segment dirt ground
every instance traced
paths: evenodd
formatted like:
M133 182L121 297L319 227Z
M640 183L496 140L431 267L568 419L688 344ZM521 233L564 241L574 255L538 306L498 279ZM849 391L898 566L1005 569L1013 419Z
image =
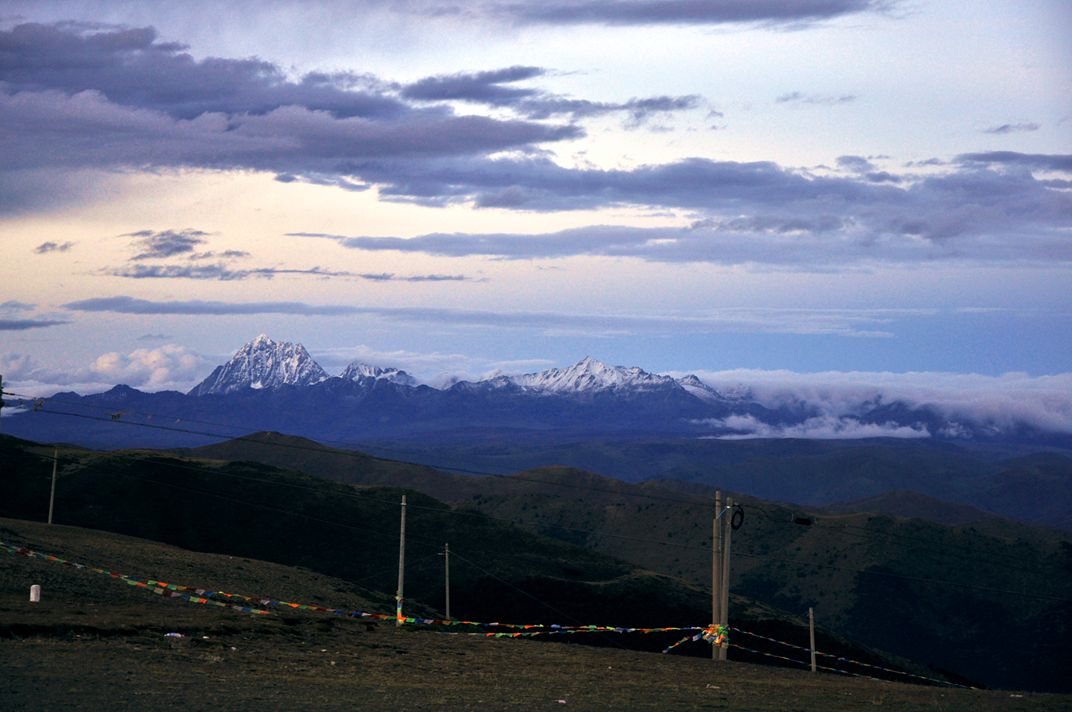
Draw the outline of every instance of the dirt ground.
M567 642L488 638L480 634L453 633L297 611L258 616L164 598L101 574L0 551L0 710L84 709L221 710L309 709L460 710L537 709L624 710L907 710L1072 710L1072 696L923 686L691 657L590 646ZM314 602L341 600L352 606L385 606L344 582L273 564L193 553L140 540L0 519L0 538L93 562L121 561L129 573L170 571L186 583L209 581L225 590L264 594L269 592ZM42 602L28 602L30 583L43 585Z
M71 627L31 629L32 620L25 620L20 636L9 626L0 646L0 710L73 709L375 709L406 710L583 709L871 710L877 707L901 710L1067 710L1072 702L1067 696L935 688L675 656L565 644L430 632L347 620L303 617L249 621L232 614L199 609L200 623L192 626L187 615L177 616L174 627L140 625L116 631ZM177 602L158 601L160 608L176 608ZM182 639L164 634L182 631ZM5 604L4 618L14 611Z

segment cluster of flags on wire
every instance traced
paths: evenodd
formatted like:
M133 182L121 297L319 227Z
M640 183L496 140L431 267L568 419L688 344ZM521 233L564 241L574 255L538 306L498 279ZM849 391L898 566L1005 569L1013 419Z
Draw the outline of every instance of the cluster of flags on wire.
M143 579L102 568L74 562L52 555L0 541L0 549L15 555L52 562L78 569L106 575L134 587L149 590L154 593L196 604L216 606L257 615L269 615L268 607L322 613L347 617L418 625L485 628L490 630L484 634L488 637L511 638L588 633L631 633L648 634L681 631L700 631L699 636L707 629L703 627L662 627L648 628L588 625L524 624L421 617L403 615L400 600L395 615L331 607L206 589L155 579ZM669 652L676 645L662 652Z

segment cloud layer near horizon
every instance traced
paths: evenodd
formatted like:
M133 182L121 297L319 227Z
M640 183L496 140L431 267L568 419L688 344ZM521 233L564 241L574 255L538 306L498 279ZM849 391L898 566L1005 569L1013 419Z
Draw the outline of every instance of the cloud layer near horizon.
M199 300L155 301L123 296L84 299L64 304L63 308L76 312L151 315L225 316L230 315L281 314L300 316L350 316L361 315L389 319L394 322L549 331L623 335L652 335L681 333L748 332L803 334L833 334L845 336L880 338L890 336L883 328L892 317L930 314L930 309L882 309L724 308L697 315L653 314L608 314L461 309L457 308L364 306L341 304L314 304L276 301L234 302Z
M743 370L694 373L722 393L755 401L771 409L809 410L814 414L794 426L771 425L746 414L706 422L726 438L791 438L852 439L876 437L919 438L956 435L957 423L990 429L995 434L1010 432L1027 425L1045 432L1072 433L1072 372L1039 377L1015 372L996 376L931 372L905 373L873 372L807 372ZM215 365L209 358L178 345L166 344L155 348L103 354L85 366L63 371L37 366L29 356L10 354L0 358L10 390L25 395L46 395L72 388L84 393L104 391L120 382L143 390L187 390L206 376ZM378 352L363 345L313 353L336 373L355 360L383 367L399 367L428 381L446 386L460 379L476 379L496 373L538 370L552 365L541 361L505 363L477 360L461 354L395 352ZM953 423L951 432L931 433L924 424L910 426L862 422L861 415L874 407L901 402L913 408L933 408Z
M382 199L441 206L460 203L476 207L531 211L593 210L625 206L687 211L697 217L691 230L673 232L594 226L561 233L517 235L427 235L408 240L352 235L343 244L364 249L393 249L456 256L480 254L507 258L602 254L666 261L793 263L959 259L988 262L1066 262L1072 257L1066 234L1072 223L1072 196L1062 175L1072 174L1072 156L993 151L961 154L940 170L899 174L859 157L841 156L837 169L803 170L768 161L740 162L695 158L617 169L566 166L546 154L541 147L585 135L577 119L618 111L637 125L655 114L698 109L699 96L630 98L608 103L563 97L517 83L541 78L548 70L533 66L433 76L403 86L368 74L311 72L294 79L265 60L193 59L180 44L159 41L151 28L87 29L64 25L22 24L0 34L0 52L12 59L0 66L1 186L23 193L42 181L63 181L75 169L249 169L275 173L282 182L300 180L362 191L374 185ZM193 251L202 235L144 235L144 257ZM513 118L457 114L450 101L474 102L513 110ZM813 3L800 16L865 9L872 3ZM723 3L719 12L748 14L747 4ZM810 100L798 92L781 97L788 103ZM771 13L791 15L790 4L776 4ZM631 3L646 13L659 3Z

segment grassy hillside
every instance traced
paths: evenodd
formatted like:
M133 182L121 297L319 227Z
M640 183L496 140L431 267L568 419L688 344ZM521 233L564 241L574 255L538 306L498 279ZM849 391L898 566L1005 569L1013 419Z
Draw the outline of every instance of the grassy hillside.
M798 613L813 605L823 625L869 644L998 686L1070 689L1063 670L1071 664L1068 641L1072 639L1072 561L1066 535L948 506L911 494L883 496L878 509L961 519L956 525L864 513L822 514L749 499L747 524L736 537L733 589L749 597ZM709 582L711 501L704 487L676 482L630 484L569 468L544 468L509 477L486 478L445 475L422 467L330 450L310 442L260 436L216 446L231 456L242 455L309 468L325 476L379 482L398 476L410 486L507 520L536 533L558 538L703 587ZM1063 457L1025 458L1011 471L1055 467ZM892 448L886 466L873 460L869 446L846 451L879 469L894 467ZM1003 644L996 647L988 621L1003 621ZM813 523L808 527L793 522L799 517Z
M79 709L424 709L723 709L746 710L822 709L834 712L891 708L902 710L1063 710L1069 706L1068 696L927 687L738 663L716 664L707 659L615 649L443 633L295 611L257 616L162 598L99 574L0 552L0 707L6 710ZM76 560L111 565L133 575L163 576L187 583L209 584L233 591L349 606L378 605L377 595L343 580L253 559L197 553L144 540L72 527L0 519L0 538ZM31 582L44 585L42 603L29 604L26 591Z
M746 525L735 537L733 591L794 613L790 616L750 612L739 602L733 610L780 632L772 637L802 641L799 615L813 605L822 626L875 647L994 686L1067 689L1070 576L1068 546L1058 534L996 519L959 528L857 513L804 519L805 512L748 499ZM268 435L197 451L202 455L259 458L357 482L396 482L449 499L469 510L450 509L442 503L417 501L424 528L413 541L425 540L425 570L413 572L412 595L430 602L440 600L439 540L480 568L456 571L455 613L472 603L495 618L523 613L538 621L561 620L563 611L580 620L637 625L666 625L706 619L710 564L711 501L699 486L679 483L629 484L566 468L543 469L501 479L444 475L423 467L325 449L307 441ZM313 517L298 535L275 520L271 536L288 542L267 552L252 522L265 511L250 512L250 526L228 534L223 541L264 558L294 562L369 582L385 592L393 588L398 491L365 488L325 490L365 499L360 512L331 514L339 521L359 521L370 530L364 544L380 541L357 558L311 542L337 541L339 530L318 524L325 501L311 500L293 485L313 478L267 470L261 464L217 462L210 466L223 474L213 487L285 476L286 505ZM162 530L140 523L152 536L208 551L219 544L217 535L171 527ZM132 454L83 454L95 471L120 472L132 462ZM242 511L218 511L200 497L184 502L173 495L161 507L187 506L241 522ZM142 452L139 466L165 471L193 461ZM508 522L526 529L540 545L520 544ZM1003 646L995 646L990 620L1003 621ZM543 536L557 539L564 548L539 554ZM39 465L37 502L45 502L46 470ZM556 607L549 611L517 592L515 586ZM461 521L485 527L476 536L458 530ZM662 580L618 564L618 560L664 575ZM246 497L241 490L214 490L216 497ZM615 557L602 559L566 546L573 545ZM64 477L75 477L83 465L67 464ZM96 526L117 526L115 521L89 520ZM160 488L154 478L139 485ZM334 507L344 500L328 497Z
M134 535L197 550L267 559L341 577L381 591L393 591L396 586L401 489L384 487L352 487L251 462L205 461L140 452L98 453L61 449L54 521ZM437 606L442 602L443 563L439 554L447 541L453 546L452 614L466 616L521 616L530 622L560 622L563 617L602 624L685 625L709 618L701 589L668 577L637 572L634 566L557 540L532 534L474 512L459 513L440 501L409 490L407 512L407 597ZM1 453L5 478L0 483L0 515L46 518L51 464L50 451L8 440ZM570 596L552 606L544 605L543 600L568 585ZM616 586L626 587L633 596L606 596ZM651 606L651 597L662 600L663 605Z
M770 501L789 502L817 506L909 490L1027 522L1072 530L1072 454L1068 450L1037 453L992 445L955 444L925 440L863 440L841 441L795 440L702 440L697 438L610 440L605 439L567 440L523 437L482 440L468 433L468 438L453 442L392 441L366 448L391 457L446 466L506 473L554 464L564 465L630 481L678 479L744 493Z
M802 611L813 605L821 623L850 637L924 663L1000 686L1068 689L1072 684L1065 673L1072 663L1072 546L1061 533L996 519L965 526L945 526L925 521L867 514L821 515L745 498L746 521L733 538L733 591L787 610ZM476 496L478 508L538 532L578 543L648 568L701 584L709 575L712 504L648 488L634 488L589 474L561 468L522 472L514 492ZM1001 620L1001 645L995 645L992 624ZM556 480L569 486L553 487Z

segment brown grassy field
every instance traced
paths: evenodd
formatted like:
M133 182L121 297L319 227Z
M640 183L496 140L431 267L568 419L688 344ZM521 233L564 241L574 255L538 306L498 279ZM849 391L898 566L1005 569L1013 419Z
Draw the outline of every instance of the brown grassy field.
M497 639L300 612L255 616L163 598L96 573L0 551L0 709L395 709L566 709L901 710L1060 710L1072 707L1072 696L928 687L697 658L528 640ZM76 528L0 519L0 539L139 577L168 578L175 582L311 603L388 612L392 602L349 583L299 569L234 557L200 554L137 539ZM43 585L42 602L28 603L30 583Z

